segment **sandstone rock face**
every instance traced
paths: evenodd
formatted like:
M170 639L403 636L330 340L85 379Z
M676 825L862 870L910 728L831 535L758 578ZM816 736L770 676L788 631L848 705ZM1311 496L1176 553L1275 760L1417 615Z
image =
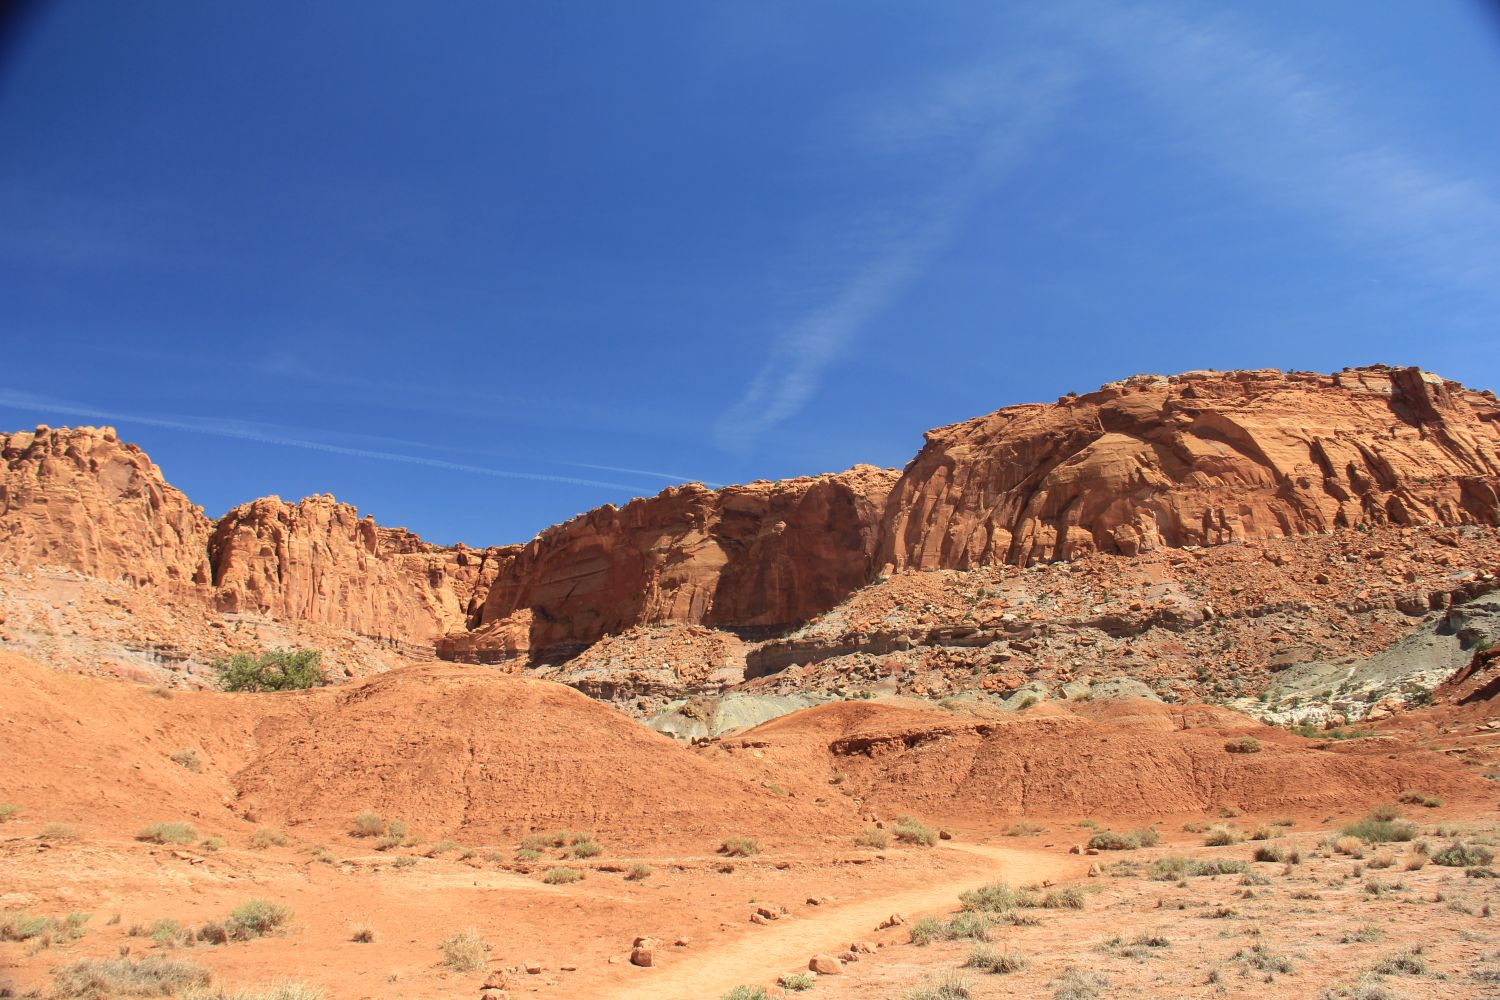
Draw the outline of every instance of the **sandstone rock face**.
M800 622L838 602L870 579L885 500L898 474L861 465L841 474L730 487L715 491L693 483L617 508L608 505L546 531L527 545L493 550L495 581L470 614L471 633L447 637L439 648L444 656L493 660L496 648L483 640L491 630L505 649L516 650L522 625L515 616L525 616L526 647L535 659L571 655L601 637L638 625L670 621L774 631Z
M896 568L962 568L996 562L1023 564L1096 552L1130 554L1161 548L1303 534L1368 524L1495 524L1500 517L1496 477L1500 468L1500 407L1493 394L1474 392L1420 370L1374 367L1323 375L1266 371L1139 376L1057 404L1016 406L931 432L889 499L879 560Z
M210 582L207 541L212 522L180 492L166 483L160 469L136 446L120 442L113 428L86 427L53 429L43 425L32 431L0 435L0 459L4 465L0 486L0 560L26 569L45 566L68 569L112 582L139 587L163 588L177 594L206 592Z
M363 635L412 642L428 642L463 623L465 610L480 580L484 554L461 547L446 550L429 544L402 528L380 528L371 517L360 518L356 509L323 494L292 505L272 496L231 509L217 524L208 543L212 560L215 605L222 611L260 614L275 618L313 622L345 628Z

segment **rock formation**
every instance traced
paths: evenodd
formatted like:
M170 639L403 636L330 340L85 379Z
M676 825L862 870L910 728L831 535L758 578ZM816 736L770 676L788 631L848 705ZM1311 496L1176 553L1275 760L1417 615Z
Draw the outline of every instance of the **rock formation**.
M1339 527L1500 524L1500 401L1415 369L1373 367L1325 375L1261 371L1135 377L1055 404L1015 406L935 431L903 473L861 465L843 473L711 490L693 483L618 507L607 505L545 531L528 543L480 550L432 546L403 529L383 528L327 495L289 504L273 496L235 508L214 524L167 482L146 456L107 428L47 429L0 437L0 570L53 566L117 584L189 597L214 611L337 628L394 643L423 644L452 659L557 661L633 627L673 621L733 631L750 640L784 632L835 606L889 567L893 570L963 569L1322 533Z
M69 569L100 579L180 593L206 593L210 580L207 540L213 526L200 509L164 480L161 470L135 445L122 443L112 428L50 428L41 424L33 431L0 435L0 458L4 464L0 490L0 561L24 570L42 566Z
M927 433L925 445L892 493L885 519L881 561L897 568L961 568L998 561L1025 564L1097 551L1127 555L1150 549L1319 532L1370 523L1417 524L1495 523L1500 517L1496 477L1500 470L1500 407L1493 394L1474 392L1417 369L1349 369L1332 376L1262 371L1135 377L1056 404L1017 406Z
M640 624L673 621L776 633L830 607L869 580L885 500L896 478L896 472L862 465L842 473L778 482L758 482L714 491L694 483L619 507L605 506L546 531L526 545L494 550L495 581L470 615L473 633L447 637L439 648L444 657L491 660L529 650L538 659L572 654L600 638Z
M479 581L484 554L464 547L442 548L427 543L403 528L381 528L370 517L360 518L355 508L322 494L291 505L276 497L263 498L230 510L217 524L209 540L216 607L227 612L245 612L335 626L373 637L431 643L437 636L463 625L465 610Z

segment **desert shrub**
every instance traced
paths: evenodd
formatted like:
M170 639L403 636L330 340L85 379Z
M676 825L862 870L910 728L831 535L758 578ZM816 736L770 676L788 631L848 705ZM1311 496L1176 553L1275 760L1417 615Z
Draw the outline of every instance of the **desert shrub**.
M583 875L575 869L567 867L552 867L542 875L542 881L547 884L569 884L574 883L582 879Z
M1442 806L1442 800L1434 797L1430 797L1415 791L1408 790L1403 792L1398 796L1398 800L1404 804L1417 805L1427 808L1436 808Z
M1019 900L1020 906L1052 909L1083 909L1085 905L1085 898L1082 890L1076 887L1068 887L1063 889L1051 890L1040 896L1028 893Z
M360 813L354 818L351 830L351 834L356 837L375 837L384 834L387 828L384 820L379 813L368 810Z
M1053 1000L1092 1000L1100 995L1101 991L1109 985L1108 980L1098 974L1076 967L1068 967L1059 977L1048 984L1053 987Z
M796 992L800 992L812 989L815 984L815 978L809 973L786 973L779 977L778 982L784 989Z
M1242 835L1226 826L1215 826L1209 830L1205 836L1204 844L1211 847L1224 846L1230 846L1238 843L1243 839Z
M531 848L522 847L517 849L515 853L515 860L522 862L536 861L543 856L541 851Z
M314 650L272 649L257 655L242 652L212 664L218 673L221 690L231 692L262 692L306 689L327 684L327 679L321 665L321 652Z
M190 990L182 996L182 1000L325 1000L326 992L320 987L295 980L284 980L256 988L227 990L223 988Z
M139 830L135 839L150 843L188 845L197 839L197 832L191 824L176 822L154 822Z
M225 842L220 838L216 836L211 836L199 842L199 847L203 850L210 852L217 852L223 848Z
M459 845L452 840L446 838L436 842L429 846L425 853L427 857L437 857L441 855L458 849Z
M856 839L856 845L878 849L885 849L889 847L889 838L884 831L874 827L867 827Z
M1375 973L1385 975L1401 974L1412 975L1425 975L1429 968L1426 960L1421 957L1421 945L1410 950L1384 957L1372 968Z
M1029 967L1030 961L1027 957L1011 951L1003 951L987 945L978 945L971 950L965 962L965 967L979 969L991 974L1005 974L1024 971Z
M476 928L471 927L453 934L443 939L440 945L443 955L443 964L449 968L461 972L473 972L485 969L490 949L489 944L483 940Z
M74 911L62 918L40 917L23 912L0 913L0 941L31 941L36 948L46 948L56 943L63 943L76 940L84 935L84 927L91 915L87 913Z
M1475 867L1487 865L1494 859L1494 853L1490 848L1477 844L1471 844L1461 840L1454 840L1441 850L1430 857L1434 864L1451 867Z
M991 924L990 915L980 912L960 912L943 925L943 937L948 940L972 939L978 941L988 941Z
M149 956L139 960L124 958L79 960L57 969L48 996L57 1000L112 1000L123 997L157 997L177 994L188 988L206 985L210 979L210 971L196 964L176 959L157 956Z
M1231 874L1244 874L1250 871L1249 863L1241 860L1223 859L1215 859L1200 861L1175 856L1159 859L1153 863L1149 871L1149 878L1156 881L1175 881L1189 877L1209 877Z
M1356 836L1340 836L1332 841L1329 846L1334 853L1343 854L1358 859L1364 856L1365 841Z
M288 839L284 833L267 828L259 828L251 839L251 847L258 850L263 850L273 846L281 847L287 845Z
M1016 837L1035 836L1046 832L1046 827L1035 823L1021 822L1012 825L1004 831L1004 836Z
M177 920L170 918L160 918L144 924L135 924L126 931L128 936L149 938L160 947L167 948L190 944L193 939L193 931Z
M1131 835L1105 830L1094 834L1088 842L1087 847L1096 850L1134 850L1141 846L1139 839Z
M1285 863L1286 855L1282 847L1276 844L1260 844L1255 847L1252 853L1253 860L1257 862L1276 863Z
M910 943L917 946L925 946L943 937L944 925L941 921L931 917L924 917L911 926L908 932Z
M635 863L630 866L625 876L626 879L632 881L641 881L647 879L652 874L652 870L649 865L642 863Z
M604 852L604 848L592 839L584 839L574 843L571 847L572 852L575 858L585 859L599 856Z
M538 832L526 835L520 843L520 848L540 851L549 848L560 848L565 847L569 844L572 834L566 830L546 832Z
M1393 818L1379 818L1372 815L1355 823L1347 825L1340 830L1341 834L1350 837L1357 837L1368 843L1408 842L1414 839L1417 833L1415 824Z
M357 943L374 943L377 937L376 932L372 926L363 923L354 925L351 934L351 941Z
M415 866L418 863L416 858L409 856L404 856L397 858L394 862L394 867L402 869Z
M1260 971L1271 973L1280 972L1288 975L1294 970L1290 960L1271 951L1264 942L1258 942L1249 948L1241 949L1232 958Z
M769 1000L769 996L765 988L740 985L723 995L722 1000Z
M1380 821L1390 821L1400 818L1400 810L1396 804L1381 804L1371 808L1367 814L1368 818Z
M239 941L266 936L279 930L290 919L292 912L288 907L257 897L241 904L233 909L224 923L230 940Z
M993 913L1002 913L1018 906L1018 896L1006 882L995 882L976 889L963 892L959 898L963 910Z
M968 1000L972 994L969 981L959 973L941 973L924 985L906 994L904 1000Z
M1368 866L1373 869L1383 869L1391 867L1395 864L1395 856L1389 849L1383 849L1376 852L1374 856L1369 859Z
M195 749L187 748L173 752L169 757L173 762L186 769L193 772L202 772L202 763Z
M22 811L20 807L12 804L0 803L0 823L6 822L12 819Z
M914 817L907 815L902 815L891 830L899 842L921 846L931 846L936 843L937 837L936 832L927 827Z
M1250 736L1243 736L1227 741L1224 748L1230 753L1247 754L1259 753L1262 748L1260 741Z
M736 837L724 840L719 848L719 852L731 857L747 857L759 853L759 845L756 839L745 837Z

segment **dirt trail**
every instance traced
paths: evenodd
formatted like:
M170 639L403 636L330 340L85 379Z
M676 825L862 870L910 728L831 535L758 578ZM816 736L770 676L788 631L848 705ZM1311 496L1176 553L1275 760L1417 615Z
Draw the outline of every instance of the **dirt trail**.
M812 954L842 952L852 941L870 938L879 922L896 912L913 921L919 915L953 910L961 892L994 879L1020 885L1046 880L1060 881L1083 875L1088 865L1082 859L1047 851L949 843L942 847L974 856L975 864L965 876L920 888L818 909L813 915L748 929L739 939L706 952L693 951L667 967L638 971L641 982L610 991L611 1000L700 1000L717 997L742 984L765 984L782 972L805 970ZM857 976L859 965L850 965L847 972ZM867 960L879 961L878 954Z

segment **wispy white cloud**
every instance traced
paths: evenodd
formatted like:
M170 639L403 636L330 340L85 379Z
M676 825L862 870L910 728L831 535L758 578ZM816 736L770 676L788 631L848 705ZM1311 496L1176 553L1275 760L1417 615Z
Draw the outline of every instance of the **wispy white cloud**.
M236 420L128 413L44 397L18 390L0 388L0 407L95 420L132 423L187 432L321 452L382 462L413 465L498 478L562 484L625 491L634 497L637 487L615 482L472 465L426 456L407 454L380 449L340 445L285 433L274 427Z
M855 139L873 152L893 156L919 153L938 164L943 176L892 221L885 211L854 223L862 233L877 232L871 250L854 251L844 279L820 302L773 339L769 355L738 400L721 415L714 429L719 444L732 450L743 450L767 430L798 413L814 395L828 369L847 351L862 329L889 307L921 274L950 241L971 202L1023 160L1070 91L1074 76L1066 61L1054 58L1034 58L972 69L937 79L923 97L869 110L854 123Z
M1495 291L1500 280L1500 199L1493 179L1467 176L1451 163L1437 163L1410 139L1400 140L1367 109L1360 110L1347 85L1322 78L1308 60L1260 41L1254 29L1234 17L1203 14L1201 7L1148 4L1127 7L1090 3L1051 8L1068 29L1104 58L1096 63L1101 73L1113 72L1190 131L1183 147L1205 157L1271 205L1302 214L1335 237L1453 289Z

